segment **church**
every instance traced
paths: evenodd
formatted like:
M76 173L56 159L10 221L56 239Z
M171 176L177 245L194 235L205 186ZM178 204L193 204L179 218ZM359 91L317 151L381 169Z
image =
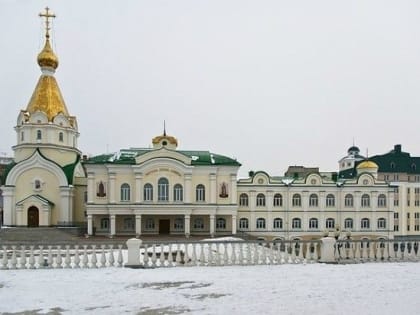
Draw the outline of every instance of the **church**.
M15 127L17 143L13 148L14 158L4 171L1 190L3 195L3 225L8 226L38 227L43 226L70 226L80 223L86 224L86 235L127 236L157 235L210 236L233 235L269 239L316 239L327 233L361 239L390 239L399 234L398 226L399 208L395 208L396 186L381 176L381 165L360 155L358 147L352 146L345 157L339 161L339 172L321 172L316 168L293 167L283 176L272 176L263 171L250 172L248 178L238 178L240 162L227 156L207 151L178 149L178 139L168 134L165 127L162 134L153 138L151 147L122 149L115 153L86 157L78 148L79 133L76 116L71 116L54 75L59 63L50 43L50 19L56 17L47 8L40 16L45 18L45 44L37 59L41 75L26 108L18 113Z

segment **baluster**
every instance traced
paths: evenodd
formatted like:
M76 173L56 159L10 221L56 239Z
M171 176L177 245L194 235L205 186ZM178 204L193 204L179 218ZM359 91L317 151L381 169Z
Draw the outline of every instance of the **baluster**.
M91 268L95 268L99 267L97 265L97 260L96 245L92 245L91 247L92 247L91 264Z
M184 255L183 259L184 263L184 266L188 266L189 264L189 259L190 261L189 254L189 246L186 242L184 245Z
M418 241L415 241L413 244L414 256L416 261L420 260L419 259L419 246Z
M1 269L8 269L8 261L7 252L7 248L6 246L2 246L3 250L2 263Z
M168 267L172 267L174 264L174 260L172 250L172 244L170 244L172 243L168 244Z
M242 243L237 243L235 246L236 251L237 249L236 255L237 259L235 261L235 265L243 265L244 263L244 244Z
M74 248L75 253L74 254L74 268L80 268L80 260L79 249L79 245L75 245Z
M149 245L145 244L144 249L144 253L143 257L144 257L143 259L144 263L144 267L149 267L149 259L148 246Z
M161 243L160 245L160 249L159 264L160 267L165 267L165 255L164 244Z
M57 249L56 264L56 268L62 268L62 261L61 250L61 246L59 245L58 244Z
M294 262L294 252L293 248L292 243L290 240L287 245L287 263L292 264L290 263Z
M176 257L175 260L176 266L180 265L181 261L180 246L179 242L177 245L176 253Z
M244 264L248 265L251 265L252 257L251 249L251 245L250 243L246 243L245 245L244 243L244 249L246 246L246 263Z
M64 262L64 268L71 268L70 250L70 246L68 245L67 245L64 247L66 248L66 252Z
M87 245L83 245L83 251L82 264L82 268L87 268L89 267L88 263L89 263L87 251Z
M26 269L26 261L27 263L25 250L26 249L25 246L21 246L20 263L20 268L22 269Z
M237 262L237 250L238 244L236 243L231 243L231 265L235 265L239 264Z
M270 242L269 248L268 263L271 264L275 264L275 244L274 242Z
M123 245L119 244L118 247L118 252L117 265L118 267L122 267L123 263L123 259L122 250Z
M16 269L17 267L17 263L16 250L16 246L13 245L12 248L12 254L11 265L11 269Z
M37 259L38 267L40 269L44 268L45 267L44 264L45 264L44 259L43 250L43 246L39 245L41 246L37 246L39 247L39 251Z
M217 244L216 242L215 247L215 262L216 266L221 266L221 255L220 250L221 244Z
M101 245L101 257L100 261L101 265L100 266L101 268L106 267L106 262L105 249L105 245Z
M202 266L205 265L205 260L204 249L204 245L201 243L199 243L198 246L200 252L199 254L198 265Z
M29 269L35 269L35 262L34 251L34 247L32 244L30 247L30 255L28 263L29 261Z
M110 249L108 256L108 262L110 267L113 267L115 262L113 247L112 243L110 246L109 244L109 251Z
M193 243L190 245L192 246L191 257L191 264L192 266L196 266L198 265L196 252L196 245L197 244Z
M284 262L284 256L282 251L283 247L283 243L278 243L277 246L277 254L276 261L277 259L277 264L283 264Z
M264 244L260 246L260 250L261 256L260 254L261 260L261 262L259 262L263 265L266 265L267 263L266 243L262 243Z
M157 263L156 247L155 243L154 245L153 243L152 248L151 264L152 267L156 267L157 266L156 261Z
M210 242L208 245L208 265L213 265L213 256L212 245Z
M48 246L48 253L47 260L48 268L53 268L53 262L54 264L53 257L52 250L53 252L52 246Z

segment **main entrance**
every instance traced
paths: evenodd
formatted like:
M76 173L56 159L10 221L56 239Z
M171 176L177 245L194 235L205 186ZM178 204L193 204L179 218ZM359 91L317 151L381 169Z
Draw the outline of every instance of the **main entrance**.
M167 220L159 220L159 234L170 234L170 221L169 219Z
M33 206L31 206L28 210L28 224L27 222L28 227L38 227L39 225L39 211L37 207Z

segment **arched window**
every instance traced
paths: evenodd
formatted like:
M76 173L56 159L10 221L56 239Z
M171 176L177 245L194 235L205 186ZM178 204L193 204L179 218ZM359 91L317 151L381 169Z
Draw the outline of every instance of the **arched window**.
M153 201L153 186L149 183L148 183L144 185L144 201Z
M335 207L335 196L332 194L328 194L326 198L326 207Z
M244 230L249 228L249 222L247 218L241 218L239 221L239 229L242 229L240 230L244 229Z
M184 230L184 219L182 218L176 218L174 221L174 230L176 231L180 231Z
M297 207L301 207L301 195L296 193L296 194L293 195L292 200L292 206Z
M248 195L246 193L242 193L241 195L240 193L239 204L239 205L244 207L248 207Z
M364 207L370 207L370 196L367 194L363 194L361 198L361 206Z
M100 222L100 226L101 230L108 230L109 228L109 218L102 218Z
M384 218L379 218L377 222L377 225L378 229L386 229L386 219Z
M183 200L183 188L181 184L178 184L174 185L174 201L177 202L182 202Z
M97 197L105 197L106 195L105 185L101 180L98 184L97 189Z
M283 220L280 218L275 218L273 222L273 229L283 229Z
M205 189L204 185L200 184L196 186L196 201L199 202L204 202L205 200Z
M42 138L42 131L41 130L37 130L37 134L36 138L37 140L41 140Z
M145 230L154 230L155 228L155 222L153 218L148 218L147 220L146 218L145 225Z
M353 229L353 219L351 218L346 218L344 222L344 228L347 229Z
M195 218L193 224L193 228L196 230L203 230L204 228L204 222L202 218Z
M266 222L264 218L258 218L256 222L256 228L259 229L265 229L266 227Z
M309 198L309 207L318 207L318 196L315 194L311 194Z
M168 201L169 199L169 181L165 178L160 178L158 181L158 201Z
M135 227L134 220L133 218L124 218L124 230L128 230L130 231L134 230Z
M378 197L378 207L386 207L386 195L384 194L380 194Z
M275 194L274 197L273 202L273 206L276 207L282 207L283 203L282 195L280 194Z
M332 218L327 218L326 221L326 229L334 229L335 225L335 220Z
M260 192L257 196L256 202L256 206L262 207L265 206L265 195L261 193Z
M363 218L361 221L361 229L370 229L370 220L367 218Z
M299 218L293 218L292 221L292 229L301 229L301 219Z
M316 218L311 218L309 221L309 229L318 229L318 219Z
M345 197L345 207L352 207L354 206L354 202L352 201L354 201L353 196L352 194L346 194Z
M63 142L64 140L64 136L63 132L59 132L59 142Z
M120 190L120 197L121 201L130 201L130 188L129 184L125 183L121 185Z
M223 218L218 218L216 221L216 229L221 230L227 229L226 228L226 220Z

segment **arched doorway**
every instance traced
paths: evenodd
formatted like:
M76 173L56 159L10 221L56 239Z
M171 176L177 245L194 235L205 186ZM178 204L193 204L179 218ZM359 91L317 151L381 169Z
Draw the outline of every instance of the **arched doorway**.
M39 225L39 211L37 207L33 206L31 206L28 210L28 227L38 227Z

